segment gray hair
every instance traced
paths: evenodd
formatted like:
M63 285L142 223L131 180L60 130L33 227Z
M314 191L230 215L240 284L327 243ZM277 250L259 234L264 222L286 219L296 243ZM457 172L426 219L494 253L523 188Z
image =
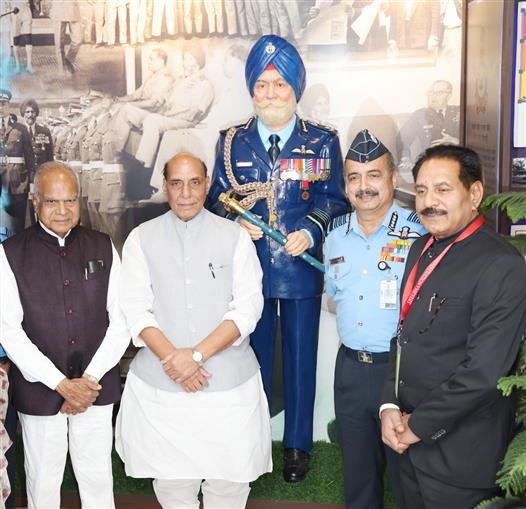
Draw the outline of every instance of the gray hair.
M386 156L387 164L391 175L392 174L393 174L397 169L392 153L389 151L387 153L386 151Z
M70 174L74 178L76 185L78 195L80 188L79 178L77 174L71 167L64 163L57 161L49 161L42 164L37 168L34 179L34 195L39 197L39 192L40 182L42 178L43 174L52 169L59 169Z

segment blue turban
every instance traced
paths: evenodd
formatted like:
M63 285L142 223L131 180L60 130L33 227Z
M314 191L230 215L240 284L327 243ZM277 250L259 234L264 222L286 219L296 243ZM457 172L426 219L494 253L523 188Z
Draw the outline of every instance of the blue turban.
M254 87L256 82L269 65L273 64L278 72L294 90L297 102L299 101L304 90L306 78L306 73L304 65L300 55L294 46L284 39L276 35L265 35L260 38L252 48L248 56L245 69L245 77L251 96L253 96Z

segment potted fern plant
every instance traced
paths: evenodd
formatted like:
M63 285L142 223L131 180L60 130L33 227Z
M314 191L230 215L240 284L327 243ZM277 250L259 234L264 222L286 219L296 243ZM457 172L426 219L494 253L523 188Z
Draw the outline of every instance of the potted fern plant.
M509 445L502 466L497 475L497 483L504 493L506 499L513 499L526 503L526 332L525 330L515 373L509 376L504 377L499 380L498 387L507 397L515 390L518 397L518 403L516 420L520 430ZM482 204L482 211L498 207L514 222L526 218L526 192L507 192L488 196ZM526 235L505 238L516 247L522 255L526 257ZM476 509L484 509L493 506L498 499L493 499L480 503Z

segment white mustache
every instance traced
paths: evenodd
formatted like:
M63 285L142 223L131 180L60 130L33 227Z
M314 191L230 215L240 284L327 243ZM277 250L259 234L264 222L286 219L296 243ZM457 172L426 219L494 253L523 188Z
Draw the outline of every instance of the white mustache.
M270 99L258 103L258 107L262 109L265 109L269 107L282 108L283 108L287 107L288 103L289 102L284 102L278 99Z

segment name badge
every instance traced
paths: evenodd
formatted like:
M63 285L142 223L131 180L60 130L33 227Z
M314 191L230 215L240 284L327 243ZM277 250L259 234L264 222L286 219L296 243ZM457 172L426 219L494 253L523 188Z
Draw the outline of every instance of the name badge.
M236 163L236 167L240 168L251 167L253 166L253 163L250 161L237 161Z
M333 258L329 260L329 264L332 265L343 263L345 260L344 256L338 256L340 257Z
M387 280L382 280L380 283L380 309L397 309L397 281L394 279L389 279Z

